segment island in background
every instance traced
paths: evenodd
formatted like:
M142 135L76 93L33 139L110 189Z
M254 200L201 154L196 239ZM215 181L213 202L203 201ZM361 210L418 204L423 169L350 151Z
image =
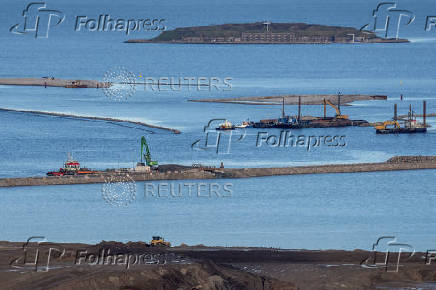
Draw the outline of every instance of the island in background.
M285 23L255 22L257 23L237 24L228 24L179 28L162 32L159 36L151 39L131 39L126 41L126 43L178 43L201 44L318 44L341 43L401 43L410 42L406 39L390 39L378 37L375 33L368 31L362 31L352 27L329 26L312 24L298 23Z

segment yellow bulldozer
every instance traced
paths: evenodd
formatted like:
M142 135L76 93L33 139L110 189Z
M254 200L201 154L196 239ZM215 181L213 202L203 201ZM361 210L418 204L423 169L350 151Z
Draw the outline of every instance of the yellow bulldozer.
M171 247L171 243L164 240L164 238L160 236L153 236L151 241L150 244L152 246L158 246Z

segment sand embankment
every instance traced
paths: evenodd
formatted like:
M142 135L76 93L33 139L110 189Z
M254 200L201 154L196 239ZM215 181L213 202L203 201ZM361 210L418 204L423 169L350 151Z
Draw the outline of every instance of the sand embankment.
M338 100L338 95L281 95L279 96L253 97L223 98L207 99L190 99L189 102L200 102L223 103L243 104L252 105L281 105L283 102L283 97L284 99L285 105L298 105L300 96L301 98L301 105L323 105L324 99L328 100L334 104L337 104ZM347 105L354 101L369 100L387 100L387 96L377 95L363 95L358 94L354 95L341 95L341 105Z
M398 119L402 120L406 120L408 117L408 115L400 115L399 114ZM427 115L426 113L426 117L436 117L436 113L428 113ZM423 117L424 115L422 114L415 114L415 117Z
M94 80L82 80L60 79L48 77L46 78L0 78L0 85L28 86L34 86L57 87L80 88L103 88L111 86L109 83L101 82Z
M90 120L99 120L111 122L128 123L147 127L157 129L169 131L173 132L175 134L180 134L181 132L176 129L159 126L150 124L144 122L129 120L106 117L85 116L81 115L70 114L54 112L39 111L31 110L20 110L4 108L0 108L0 111L16 112L33 114L40 115L44 115L60 117L69 118L81 119Z
M153 171L149 173L104 171L96 174L53 177L35 177L13 178L6 178L0 179L0 187L31 186L81 184L106 183L111 176L129 176L129 180L138 181L169 180L180 180L197 179L244 178L287 175L316 174L337 173L355 173L385 171L411 170L432 169L436 169L436 156L399 156L392 158L385 162L373 163L341 164L275 168L211 168L207 169L197 168L189 168L163 172Z

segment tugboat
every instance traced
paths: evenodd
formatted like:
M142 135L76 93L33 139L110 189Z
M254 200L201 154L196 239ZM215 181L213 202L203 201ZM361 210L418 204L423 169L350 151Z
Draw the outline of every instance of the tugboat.
M235 128L245 128L250 126L251 125L249 121L243 121L241 124L235 125Z
M219 125L220 126L215 129L218 130L224 130L222 131L231 130L235 130L235 126L233 124L226 120L225 122Z
M75 160L71 157L70 153L68 153L68 157L66 162L64 163L64 167L59 169L59 171L52 171L47 173L46 175L49 176L58 176L71 175L75 175L90 174L97 173L97 171L94 171L87 168L81 168L79 162Z

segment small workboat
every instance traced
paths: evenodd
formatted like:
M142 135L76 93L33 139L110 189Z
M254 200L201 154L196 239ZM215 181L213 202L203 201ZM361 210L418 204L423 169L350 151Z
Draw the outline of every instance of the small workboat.
M245 121L244 120L241 124L235 125L235 128L245 128L249 126L250 124L249 122Z
M226 120L225 122L219 125L220 126L215 129L217 130L234 130L235 128L235 126L230 123L230 122Z

